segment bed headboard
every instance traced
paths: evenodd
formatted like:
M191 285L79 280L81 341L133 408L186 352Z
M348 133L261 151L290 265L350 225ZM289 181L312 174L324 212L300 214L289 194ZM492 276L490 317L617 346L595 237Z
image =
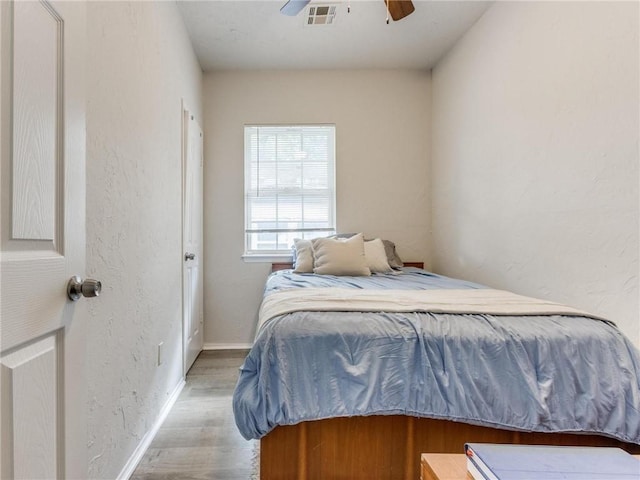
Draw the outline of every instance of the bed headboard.
M281 270L294 268L292 262L279 262L277 263L272 263L271 271L273 272ZM424 262L405 262L402 264L406 267L414 267L422 269L424 268Z

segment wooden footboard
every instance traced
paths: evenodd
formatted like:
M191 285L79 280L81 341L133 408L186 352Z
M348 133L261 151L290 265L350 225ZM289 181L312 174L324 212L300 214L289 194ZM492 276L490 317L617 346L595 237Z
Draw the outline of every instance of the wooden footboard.
M368 479L418 480L421 453L462 453L464 442L605 446L617 446L636 454L640 453L640 446L620 442L609 438L592 435L515 432L465 424L457 422L400 416L370 416L341 418L307 422L292 426L279 426L261 440L260 480L290 479L295 480Z

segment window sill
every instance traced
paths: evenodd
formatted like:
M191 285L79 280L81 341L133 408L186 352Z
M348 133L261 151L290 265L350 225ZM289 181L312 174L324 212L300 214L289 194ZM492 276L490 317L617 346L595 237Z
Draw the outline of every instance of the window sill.
M292 262L292 254L245 254L240 258L246 263L269 263L288 262Z

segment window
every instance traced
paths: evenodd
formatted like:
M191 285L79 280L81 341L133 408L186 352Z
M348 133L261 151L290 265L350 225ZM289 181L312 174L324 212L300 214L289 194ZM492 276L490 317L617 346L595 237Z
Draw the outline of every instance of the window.
M311 125L265 126L245 126L245 255L290 254L293 238L310 238L335 234L335 125Z

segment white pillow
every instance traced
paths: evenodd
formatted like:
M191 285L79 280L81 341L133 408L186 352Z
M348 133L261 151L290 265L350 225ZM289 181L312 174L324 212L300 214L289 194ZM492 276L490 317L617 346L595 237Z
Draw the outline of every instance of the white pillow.
M296 251L296 258L294 268L294 273L313 273L314 267L314 260L311 240L298 239L294 239L294 244Z
M365 259L371 272L382 273L387 273L393 271L388 262L384 244L382 240L378 238L364 242Z
M363 234L361 233L345 240L339 240L328 238L317 238L312 240L314 263L313 272L317 274L359 276L369 276L371 272L367 265L364 250L364 245Z

